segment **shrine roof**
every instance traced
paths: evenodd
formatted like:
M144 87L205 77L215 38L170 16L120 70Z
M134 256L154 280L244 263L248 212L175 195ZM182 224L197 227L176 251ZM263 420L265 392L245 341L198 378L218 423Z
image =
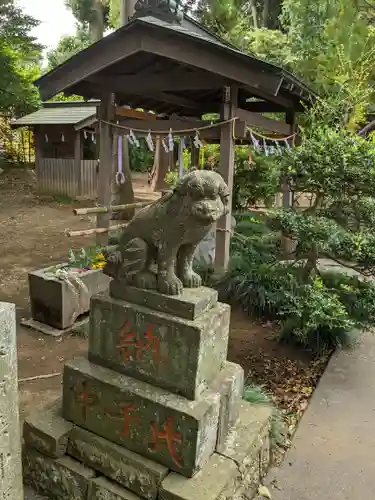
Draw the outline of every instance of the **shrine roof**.
M114 94L119 105L125 104L135 108L151 109L159 113L175 113L196 116L200 113L219 111L222 100L222 92L225 85L238 85L241 108L252 110L255 105L246 105L252 97L259 100L263 111L302 110L302 103L309 103L315 95L304 83L284 69L264 61L236 48L212 33L190 17L185 15L179 24L158 16L146 15L133 18L130 22L73 57L36 81L43 99L48 99L60 92L80 95L86 98L100 99L103 94L110 92Z

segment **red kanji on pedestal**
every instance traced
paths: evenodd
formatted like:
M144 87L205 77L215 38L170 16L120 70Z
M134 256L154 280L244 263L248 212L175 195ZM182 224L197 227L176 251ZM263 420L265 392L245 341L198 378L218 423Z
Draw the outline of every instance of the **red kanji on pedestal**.
M167 417L167 422L163 424L161 432L159 429L159 425L155 422L151 424L152 437L150 444L154 446L153 450L158 451L163 443L164 441L166 445L174 463L181 468L182 466L181 458L178 456L177 445L181 445L182 441L181 434L174 431L173 421L171 417Z
M141 340L137 340L136 334L131 330L131 326L129 320L127 320L119 332L119 341L116 347L119 351L119 352L123 354L126 361L133 360L142 360L144 351L151 351L154 362L159 361L160 345L160 341L157 337L153 335L152 329L152 325L148 325L146 332Z
M92 394L88 393L87 388L87 381L79 382L70 388L73 392L74 396L74 400L81 405L82 417L85 422L87 415L87 408L95 404L98 400L97 394Z
M114 414L106 411L106 415L110 417L118 420L119 418L122 422L122 429L120 433L120 437L125 437L129 435L130 431L130 426L131 422L139 422L139 417L136 415L132 415L132 412L135 412L137 409L135 405L131 403L122 403L117 405L119 409L119 412Z

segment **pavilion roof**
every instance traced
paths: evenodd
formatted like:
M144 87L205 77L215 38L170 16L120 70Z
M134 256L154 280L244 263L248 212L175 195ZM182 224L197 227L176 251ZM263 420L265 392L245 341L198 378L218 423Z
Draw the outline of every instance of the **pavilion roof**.
M314 93L300 80L284 69L259 59L248 53L239 50L211 33L186 15L180 23L172 23L156 16L147 15L133 18L129 23L81 52L36 81L42 98L46 100L60 92L80 95L87 99L100 99L103 94L110 92L115 94L116 102L121 105L125 104L135 108L151 109L157 113L176 114L195 116L209 112L219 112L222 99L222 90L224 85L237 85L239 89L239 103L241 108L259 112L272 111L299 110L314 97Z

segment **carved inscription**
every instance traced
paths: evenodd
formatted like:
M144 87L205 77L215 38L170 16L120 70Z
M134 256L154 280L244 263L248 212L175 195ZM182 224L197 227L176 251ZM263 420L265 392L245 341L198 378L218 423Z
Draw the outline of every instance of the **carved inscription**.
M120 434L121 437L126 437L130 434L131 426L131 422L139 423L139 417L134 413L138 410L135 405L131 403L121 403L117 404L118 408L118 412L114 413L106 412L106 415L117 420L121 421L122 428Z
M142 338L138 339L136 334L132 329L130 321L127 320L119 332L119 338L117 346L117 350L120 355L123 356L126 361L131 361L135 360L142 361L144 353L149 352L151 353L153 361L156 363L160 361L160 340L153 334L152 325L148 325Z
M8 438L9 433L8 428L8 422L6 421L4 416L0 414L0 438L3 437Z
M75 401L80 405L82 418L85 422L87 415L87 409L93 405L97 404L98 400L97 395L88 391L87 385L87 381L83 381L80 383L76 384L71 387L72 393L73 391Z
M1 380L0 381L0 396L6 396L7 394L7 383L8 385L7 377L5 377Z
M11 494L11 488L8 488L8 489L2 492L2 495L1 500L13 500L13 498Z
M10 453L6 454L2 452L0 454L0 479L5 479L6 474L5 473L9 462L11 458L11 454Z
M160 451L161 446L166 446L173 461L178 467L182 467L181 459L178 452L178 448L182 446L182 438L180 433L174 431L174 426L172 418L168 417L166 422L162 426L162 431L156 422L151 423L151 432L150 449L154 451Z

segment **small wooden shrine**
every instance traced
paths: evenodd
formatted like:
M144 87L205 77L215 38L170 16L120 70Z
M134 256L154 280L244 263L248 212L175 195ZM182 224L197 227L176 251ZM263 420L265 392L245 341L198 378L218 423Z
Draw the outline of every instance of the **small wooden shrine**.
M97 120L96 115L99 101L64 101L44 102L39 110L12 122L12 128L25 127L31 128L34 134L35 152L35 162L38 192L46 194L48 193L75 197L95 198L97 194L97 157L96 140L94 126Z
M130 137L132 131L154 139L162 137L167 140L172 130L174 137L188 135L194 137L197 130L206 130L211 140L220 142L221 153L219 171L231 190L233 185L234 147L237 141L250 141L248 127L261 127L285 136L293 135L295 128L295 115L315 97L308 87L287 71L239 50L210 32L192 18L182 13L178 1L138 0L135 14L129 23L83 51L41 78L36 83L43 99L49 99L60 92L70 95L81 95L88 99L101 99L98 114L100 134L100 164L98 180L98 203L103 206L111 205L111 184L116 171L113 160L113 138L116 133ZM218 224L216 260L216 268L225 268L228 262L231 225L231 213ZM153 111L159 120L123 120L118 128L115 105ZM204 128L211 123L201 119L208 113L220 113L220 120L216 127ZM98 227L109 228L110 214L104 213L97 217ZM284 120L271 119L263 113L282 113Z

